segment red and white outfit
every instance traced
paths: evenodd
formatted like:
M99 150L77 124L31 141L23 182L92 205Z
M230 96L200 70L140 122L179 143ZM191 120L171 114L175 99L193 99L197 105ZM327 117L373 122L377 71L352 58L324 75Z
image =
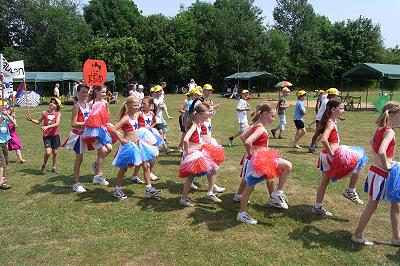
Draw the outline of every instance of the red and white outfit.
M153 122L154 114L153 112L148 112L150 113L146 114L143 112L142 111L142 116L139 117L138 124L139 122L139 127L143 127L150 128Z
M364 188L364 192L368 193L374 201L384 200L386 197L385 192L386 194L386 183L388 175L388 171L382 169L372 164L368 171L367 177ZM374 134L373 143L373 148L376 154L378 152L381 144L383 140L384 135L386 131L390 130L390 128L378 128ZM387 157L393 158L396 144L394 137L388 147L386 151Z
M83 135L83 130L74 129L73 128L63 146L68 150L75 151L75 153L82 154L88 151L93 150L96 148L91 144L86 144L83 140L82 133ZM78 102L79 109L77 117L77 122L85 122L89 116L90 110L90 105L87 103L85 103L85 107L82 107Z
M317 166L322 172L326 172L330 170L331 160L331 159L326 149L323 149L320 154L320 157L318 161L318 166ZM328 138L328 141L329 145L336 143L340 144L339 134L338 136L338 131L336 123L329 119L327 123L333 123L334 125L334 127L331 132Z

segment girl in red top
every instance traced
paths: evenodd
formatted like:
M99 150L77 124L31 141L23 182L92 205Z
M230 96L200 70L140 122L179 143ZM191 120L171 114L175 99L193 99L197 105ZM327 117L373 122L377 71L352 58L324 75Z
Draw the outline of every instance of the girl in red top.
M323 115L318 130L322 133L321 142L324 147L320 154L318 165L322 174L322 178L319 186L317 190L316 201L311 211L316 214L329 217L333 214L325 209L322 204L326 190L331 178L329 177L328 173L331 169L331 165L335 150L340 147L339 146L340 141L336 124L336 120L341 117L344 111L344 105L339 99L330 99L326 105L326 109ZM356 204L363 204L356 191L356 186L358 179L358 172L351 175L348 189L344 190L343 196Z
M51 98L48 111L42 111L42 116L38 119L34 119L29 115L27 116L27 120L33 123L37 124L41 124L43 120L43 125L41 128L43 132L43 141L45 150L44 153L44 159L43 164L41 168L41 173L44 174L46 173L46 165L49 158L51 154L53 155L52 160L52 172L57 174L58 150L60 146L60 140L58 128L60 121L61 117L61 113L59 113L61 106L61 101L57 98Z
M134 96L128 96L121 109L120 114L121 119L114 125L111 131L114 136L120 141L121 145L113 162L114 166L118 167L119 171L117 175L116 184L114 195L117 199L122 200L126 199L127 197L123 192L121 188L124 176L129 167L142 165L143 170L146 190L146 194L151 197L161 197L162 191L155 189L151 184L150 162L153 161L158 154L158 149L155 147L138 139L139 119L142 115L140 111L140 101ZM119 129L122 129L124 133L123 135L118 132Z
M244 188L240 201L240 210L237 216L237 220L245 223L256 224L257 220L253 219L247 212L247 207L250 196L254 189L255 185L265 180L269 181L277 176L279 176L278 188L271 193L271 199L275 200L278 205L279 203L279 208L288 209L286 197L283 191L283 188L287 181L293 165L288 161L278 157L277 152L270 149L268 149L268 133L266 127L268 125L273 121L276 114L276 110L269 103L265 102L258 105L255 112L253 113L252 126L240 135L241 140L244 142L247 158L247 160L244 166L244 177L242 181ZM256 175L253 170L255 163L261 163L261 168L267 169L271 170L272 175ZM258 154L270 154L269 159L260 160L260 156L257 160Z
M213 193L214 186L216 182L217 170L218 166L211 161L201 150L203 144L201 124L209 117L208 109L204 104L199 104L194 108L194 112L189 117L186 126L187 131L184 137L184 152L179 172L179 177L186 178L180 202L181 205L193 208L194 204L188 196L191 185L195 177L207 175L209 185L208 186L208 191L205 198L217 203L222 201Z
M388 192L386 188L388 181L388 172L393 166L394 151L396 143L395 142L395 133L393 129L400 126L400 105L390 102L388 102L382 110L382 114L378 118L376 122L378 127L375 132L374 136L370 142L372 150L375 156L374 161L369 169L364 189L370 196L366 207L360 218L358 226L351 239L354 242L366 245L373 245L373 242L363 237L363 233L370 219L374 213L381 199L382 200L388 200L387 197ZM396 246L400 246L400 233L399 229L400 219L400 210L398 202L391 202L391 211L390 213L392 229L392 244Z

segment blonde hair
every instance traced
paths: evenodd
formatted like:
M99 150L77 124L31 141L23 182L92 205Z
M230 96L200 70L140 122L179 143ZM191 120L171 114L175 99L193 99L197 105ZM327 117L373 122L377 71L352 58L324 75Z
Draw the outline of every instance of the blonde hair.
M119 112L120 116L121 119L128 111L129 111L127 105L128 102L135 102L135 101L139 103L139 100L134 96L131 96L127 97L125 101L122 105Z
M272 107L270 103L268 102L263 102L259 104L256 107L255 111L251 113L252 118L253 116L252 122L255 123L260 117L262 112L268 112L268 113L272 111Z
M399 112L400 112L400 105L396 103L392 102L387 102L389 103L386 103L382 110L382 112L375 122L379 127L386 127L388 123L389 115L390 114L395 114Z
M185 127L186 131L190 129L194 120L194 118L197 114L207 112L208 110L208 109L204 104L200 104L195 107L193 112L189 117L187 122L186 123Z

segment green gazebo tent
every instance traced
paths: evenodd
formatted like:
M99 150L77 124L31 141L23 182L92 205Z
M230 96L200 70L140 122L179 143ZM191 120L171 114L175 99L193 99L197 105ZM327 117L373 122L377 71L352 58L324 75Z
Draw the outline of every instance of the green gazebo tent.
M278 77L273 74L270 73L265 71L260 71L258 72L238 72L229 76L228 76L223 79L227 81L230 80L248 80L248 87L250 90L251 86L251 80L255 78L262 77L270 78L274 79L278 79Z
M385 80L400 80L400 65L390 64L363 63L356 66L345 72L342 76L342 85L343 83L343 79L347 78L351 80L380 80L380 87L383 92L383 84ZM367 107L368 94L368 90L367 88L366 103Z

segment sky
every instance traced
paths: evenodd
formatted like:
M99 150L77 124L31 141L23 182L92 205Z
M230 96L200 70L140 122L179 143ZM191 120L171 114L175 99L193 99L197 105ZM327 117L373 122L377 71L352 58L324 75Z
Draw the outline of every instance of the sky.
M380 24L385 47L394 47L400 44L400 33L399 20L400 0L307 0L313 6L314 10L317 14L327 16L331 22L341 21L349 19L354 20L361 16L372 19L374 24ZM190 6L196 0L133 0L140 11L141 9L143 15L148 15L161 13L166 16L173 16L178 13L181 3L186 7ZM254 4L262 10L265 18L265 23L272 25L274 24L272 13L276 4L276 0L255 0ZM210 0L201 0L208 2L215 2ZM84 3L90 1L81 1Z

